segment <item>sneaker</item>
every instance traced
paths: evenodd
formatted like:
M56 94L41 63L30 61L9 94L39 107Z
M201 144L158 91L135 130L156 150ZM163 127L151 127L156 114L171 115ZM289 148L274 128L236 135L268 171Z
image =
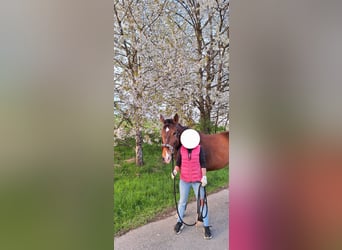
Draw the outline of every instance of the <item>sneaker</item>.
M212 237L212 236L209 226L205 227L204 228L204 239L211 239Z
M177 223L174 228L174 230L177 235L181 233L184 227L184 224L180 222L177 222Z

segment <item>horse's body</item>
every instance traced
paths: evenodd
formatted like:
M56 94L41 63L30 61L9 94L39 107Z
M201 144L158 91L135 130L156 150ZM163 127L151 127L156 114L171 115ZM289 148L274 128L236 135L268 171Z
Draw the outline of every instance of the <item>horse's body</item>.
M229 161L229 131L223 132L209 135L209 134L200 133L200 144L204 151L205 155L206 163L206 167L208 171L217 170L222 168L228 165ZM164 126L161 133L162 137L162 158L165 163L169 163L172 158L172 152L175 159L177 158L180 146L181 146L180 140L180 136L183 131L188 128L178 123L178 115L176 114L173 119L166 119L160 114L160 119Z

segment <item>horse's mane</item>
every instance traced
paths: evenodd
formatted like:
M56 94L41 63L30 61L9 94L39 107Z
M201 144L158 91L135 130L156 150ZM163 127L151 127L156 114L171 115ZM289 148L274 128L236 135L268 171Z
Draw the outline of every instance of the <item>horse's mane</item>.
M177 123L177 131L179 135L180 136L183 132L185 130L189 128L189 127L181 125L182 124Z
M164 125L165 126L166 126L170 124L174 124L174 123L173 119L166 119L163 121Z
M181 125L182 124L178 123L176 125L177 133L179 133L179 135L185 130L189 128L189 127ZM163 123L164 123L164 129L167 125L168 126L171 124L175 124L174 120L172 119L165 119Z
M165 119L163 122L164 125L163 126L164 130L167 126L168 127L171 125L175 125L175 123L173 119ZM178 125L177 123L176 130L178 126Z

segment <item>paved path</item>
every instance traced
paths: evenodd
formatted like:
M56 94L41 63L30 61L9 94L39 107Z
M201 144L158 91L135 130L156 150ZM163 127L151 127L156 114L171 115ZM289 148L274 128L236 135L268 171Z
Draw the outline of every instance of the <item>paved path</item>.
M174 250L190 250L194 249L217 250L228 250L228 199L229 193L228 189L225 189L216 193L207 196L208 203L211 229L213 236L212 240L207 240L203 239L203 230L202 224L197 226L189 227L185 226L181 234L177 235L174 233L173 228L176 222L175 214L159 221L153 222L131 231L119 237L114 237L114 250ZM194 222L196 218L196 202L191 202L188 206L184 221L190 224Z

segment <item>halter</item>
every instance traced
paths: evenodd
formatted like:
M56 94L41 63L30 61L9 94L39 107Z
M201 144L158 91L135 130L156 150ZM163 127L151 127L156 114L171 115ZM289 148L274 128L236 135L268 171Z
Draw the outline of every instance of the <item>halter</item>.
M179 142L179 145L176 149L178 150L179 149L181 144L180 141L180 136L184 130L186 130L188 127L180 125L181 124L177 124L176 126L176 130L175 135L177 138ZM171 152L173 154L175 150L176 145L172 145L168 143L164 143L160 145L163 147L167 147ZM166 123L165 125L167 125Z
M166 147L169 148L169 149L173 155L174 151L174 147L172 145L168 144L161 144L162 147Z

